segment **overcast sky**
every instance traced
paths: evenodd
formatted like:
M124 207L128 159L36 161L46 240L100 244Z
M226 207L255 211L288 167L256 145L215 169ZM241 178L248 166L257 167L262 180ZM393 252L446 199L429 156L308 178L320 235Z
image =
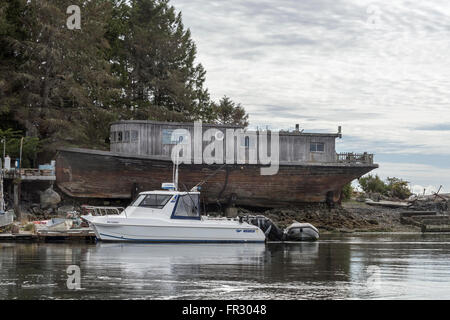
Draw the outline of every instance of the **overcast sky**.
M380 166L376 171L381 177L394 176L404 178L417 188L444 186L444 192L450 192L450 0L421 1L301 0L172 0L172 5L182 12L184 25L190 29L198 50L198 60L207 70L207 85L214 100L226 95L244 106L249 114L251 127L261 126L276 129L293 129L297 122L307 132L317 131L336 132L339 125L343 127L343 139L337 141L337 151L372 152Z

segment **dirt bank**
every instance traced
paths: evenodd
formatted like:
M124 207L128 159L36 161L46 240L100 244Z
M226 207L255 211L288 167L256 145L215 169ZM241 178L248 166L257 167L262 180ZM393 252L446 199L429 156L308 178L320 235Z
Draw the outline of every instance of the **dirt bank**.
M251 211L239 208L238 210L239 214L261 214L269 218L281 228L284 228L289 225L295 220L299 222L307 222L312 224L319 229L321 233L336 232L403 232L420 231L419 227L401 224L400 219L400 212L405 209L395 209L370 206L364 203L353 201L342 203L342 206L330 209L324 204L318 204L297 208L272 209L261 213L252 213Z

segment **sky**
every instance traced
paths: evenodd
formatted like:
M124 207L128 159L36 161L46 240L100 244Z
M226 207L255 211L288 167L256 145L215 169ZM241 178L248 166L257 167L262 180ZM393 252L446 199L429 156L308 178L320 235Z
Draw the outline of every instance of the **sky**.
M190 29L198 50L197 59L206 69L206 84L213 99L217 100L226 95L243 105L249 114L250 127L268 127L274 129L293 129L296 123L307 132L337 132L338 126L342 126L343 138L336 141L337 152L367 152L375 154L375 162L381 166L373 172L383 178L395 176L407 180L415 192L435 191L442 185L442 192L450 192L450 2L446 0L420 1L306 0L172 0L171 4L182 13L184 26Z

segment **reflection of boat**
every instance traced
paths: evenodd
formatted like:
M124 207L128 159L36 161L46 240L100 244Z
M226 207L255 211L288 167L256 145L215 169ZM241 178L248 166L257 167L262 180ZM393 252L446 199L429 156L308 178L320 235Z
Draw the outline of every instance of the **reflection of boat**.
M174 184L162 184L169 190L153 191L140 193L136 200L119 215L109 216L82 216L93 228L98 239L110 241L164 242L265 242L265 236L261 229L247 223L229 219L202 217L200 213L199 198L200 193L196 191L183 192L177 191Z
M214 243L206 244L195 244L195 243L179 245L173 244L165 244L157 243L153 244L123 243L99 242L97 245L97 252L96 256L109 257L114 256L118 261L122 260L127 261L138 261L142 262L146 260L161 267L161 261L170 261L175 263L188 264L196 263L207 264L217 264L219 258L221 264L233 264L242 263L243 259L253 260L264 257L266 246L262 243L232 244L218 244Z
M297 241L315 241L319 239L319 231L312 225L308 223L300 223L295 221L294 223L293 223L285 229L284 234L285 232L285 238L286 240Z

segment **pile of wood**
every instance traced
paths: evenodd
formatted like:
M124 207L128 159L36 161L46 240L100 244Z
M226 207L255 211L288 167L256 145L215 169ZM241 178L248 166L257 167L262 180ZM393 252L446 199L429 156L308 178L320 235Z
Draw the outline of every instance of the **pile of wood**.
M435 211L405 211L401 213L401 222L404 224L413 225L421 228L422 232L450 232L450 215L446 214L439 214Z

